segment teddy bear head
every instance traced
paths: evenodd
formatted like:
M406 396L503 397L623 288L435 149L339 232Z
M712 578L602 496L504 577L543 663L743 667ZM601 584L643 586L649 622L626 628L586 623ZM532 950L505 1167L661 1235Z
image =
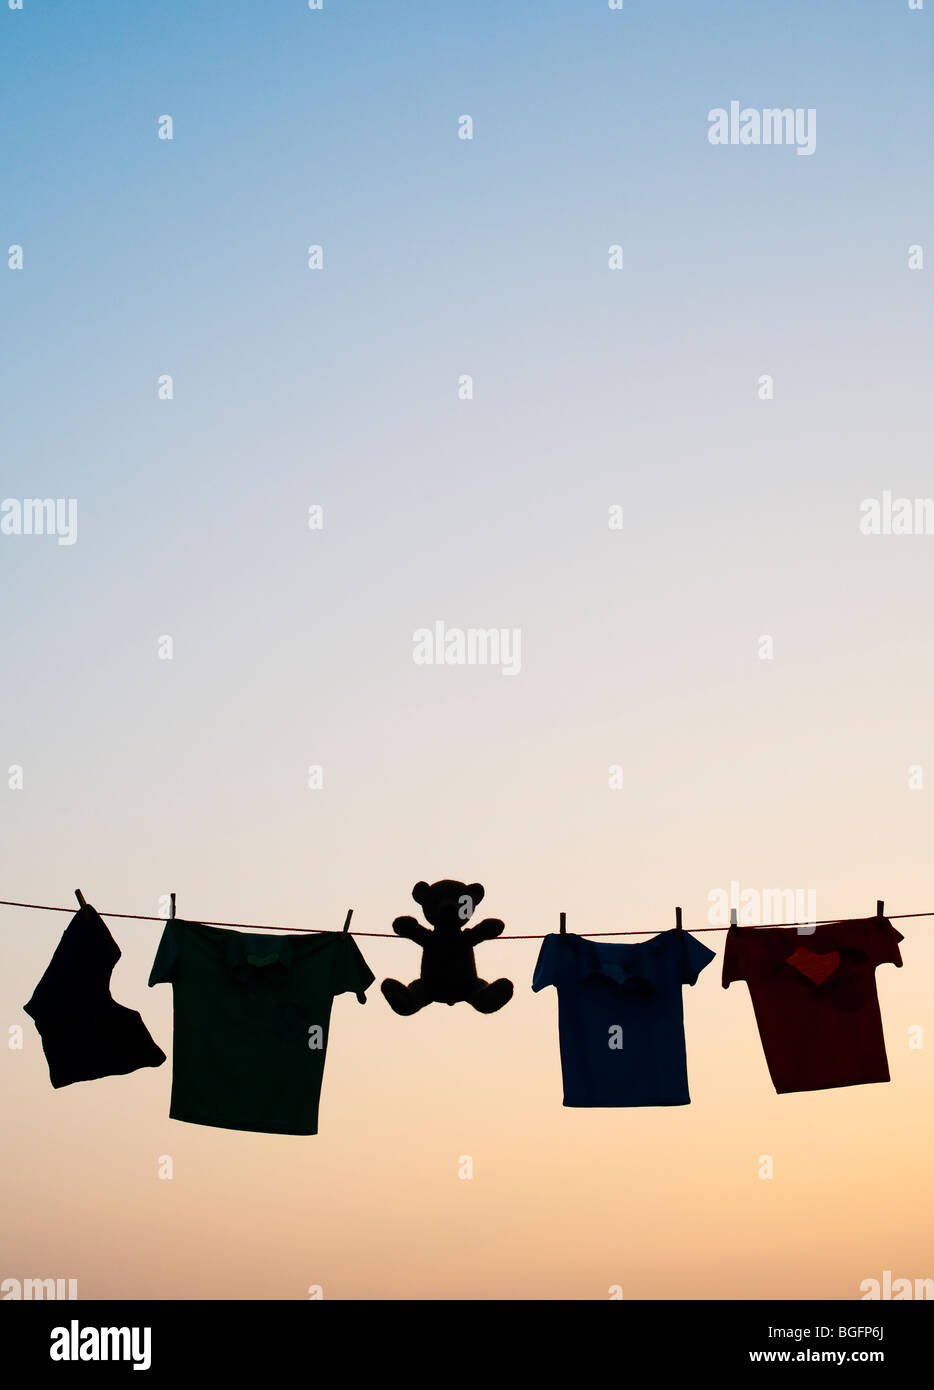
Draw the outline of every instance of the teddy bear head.
M480 883L466 884L459 881L443 880L431 884L421 881L414 886L411 896L420 904L425 918L437 931L455 933L466 925L475 908L484 897L484 888Z

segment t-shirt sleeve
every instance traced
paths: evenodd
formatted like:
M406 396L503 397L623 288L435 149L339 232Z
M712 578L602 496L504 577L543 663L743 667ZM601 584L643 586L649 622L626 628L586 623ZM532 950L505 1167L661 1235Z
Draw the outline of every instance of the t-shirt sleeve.
M874 926L871 938L871 958L874 965L885 963L891 963L899 967L903 964L898 945L905 937L894 927L888 918L884 918L881 922Z
M737 933L740 929L732 926L727 930L721 981L723 988L728 988L732 982L746 979L745 969L742 952L737 937Z
M333 991L335 996L345 992L353 992L362 1005L366 1002L365 992L374 981L375 977L366 962L352 936L348 933L343 938L344 945L335 970Z
M153 963L148 983L150 987L158 983L169 983L174 980L178 962L181 954L176 926L171 922L167 922Z
M689 933L682 933L681 970L681 982L692 986L696 981L701 971L715 958L716 953Z
M556 950L558 943L556 935L552 934L544 938L534 970L531 988L533 992L538 992L546 987L557 984L556 972L557 966Z

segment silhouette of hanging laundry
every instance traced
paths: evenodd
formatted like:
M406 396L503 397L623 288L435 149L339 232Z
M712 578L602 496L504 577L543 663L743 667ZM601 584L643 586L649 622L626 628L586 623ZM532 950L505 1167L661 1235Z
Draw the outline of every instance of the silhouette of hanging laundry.
M683 1012L683 985L694 986L701 972L715 957L715 953L693 936L676 928L635 944L594 942L572 933L550 935L543 940L532 981L533 993L554 986L558 995L559 1047L565 1107L648 1107L690 1104Z
M176 918L167 922L149 977L150 986L168 982L173 988L173 1070L169 1118L187 1123L271 1134L313 1135L318 1133L319 1104L330 1037L332 1004L339 995L352 992L362 1005L374 977L350 932L264 936Z
M805 946L796 928L729 928L724 952L722 982L725 989L734 981L746 980L769 1072L777 1094L890 1081L875 975L876 966L885 963L903 966L898 944L904 938L886 917L880 916L820 923L807 931Z
M420 977L407 986L392 978L382 981L381 991L395 1012L407 1016L415 1013L427 1004L437 1002L453 1005L458 1002L468 1002L481 1013L492 1013L504 1006L513 996L513 983L504 977L490 983L478 977L474 957L474 945L503 933L504 923L498 919L485 919L472 928L464 926L485 894L481 883L465 884L459 881L442 880L432 884L420 880L414 887L411 895L420 905L432 929L423 926L412 916L397 917L391 925L395 933L420 945L423 951Z
M33 1018L42 1041L53 1088L112 1075L124 1075L146 1066L160 1066L167 1058L151 1037L139 1013L117 1003L110 994L110 976L122 953L102 918L92 906L86 904L75 914L65 931L45 972L23 1010Z

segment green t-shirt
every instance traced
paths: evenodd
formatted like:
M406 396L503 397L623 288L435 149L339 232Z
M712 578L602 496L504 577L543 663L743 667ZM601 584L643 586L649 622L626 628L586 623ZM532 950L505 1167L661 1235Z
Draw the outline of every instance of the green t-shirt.
M167 923L150 973L149 985L170 981L174 995L173 1068L170 1117L185 1122L242 1130L291 1134L317 1134L318 1109L333 998L342 992L354 992L361 1004L374 977L349 933L268 936L249 934L175 919Z

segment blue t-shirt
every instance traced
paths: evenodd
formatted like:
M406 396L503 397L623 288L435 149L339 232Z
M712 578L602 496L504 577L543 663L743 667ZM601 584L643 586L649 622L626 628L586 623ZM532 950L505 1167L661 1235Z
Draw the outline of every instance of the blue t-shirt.
M533 992L554 984L558 992L560 1049L566 1107L629 1107L689 1104L681 985L695 983L701 971L716 954L688 933L672 929L639 944L598 944L571 933L549 935L543 941L532 982Z

